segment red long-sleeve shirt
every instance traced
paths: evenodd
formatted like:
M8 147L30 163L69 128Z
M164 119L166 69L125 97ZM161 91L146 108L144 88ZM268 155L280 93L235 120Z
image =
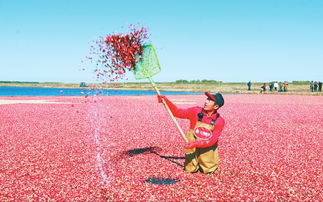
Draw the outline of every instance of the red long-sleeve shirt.
M194 129L195 126L198 120L198 115L201 111L203 114L203 118L201 122L208 124L210 124L212 120L216 118L217 113L215 113L210 116L209 117L205 111L204 111L202 107L197 107L199 106L188 108L179 108L171 102L168 98L164 97L164 99L167 104L175 117L181 118L184 119L189 119L190 121L190 129ZM217 143L218 139L221 134L224 127L225 122L223 118L219 116L214 124L214 128L212 131L212 135L209 139L205 140L199 140L194 143L195 146L199 148L204 148L209 147Z

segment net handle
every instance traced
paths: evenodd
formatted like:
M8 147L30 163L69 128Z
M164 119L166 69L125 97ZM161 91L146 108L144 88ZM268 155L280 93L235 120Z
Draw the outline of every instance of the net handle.
M162 103L163 103L165 107L172 119L180 133L182 137L185 141L186 142L188 142L188 140L182 129L178 123L176 119L171 111L169 107L166 103L164 99L162 99ZM148 77L148 78L156 92L157 92L158 95L161 95L160 92L155 83L151 77Z

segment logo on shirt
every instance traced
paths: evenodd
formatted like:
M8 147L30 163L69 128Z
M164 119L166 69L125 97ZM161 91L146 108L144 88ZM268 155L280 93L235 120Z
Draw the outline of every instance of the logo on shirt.
M212 135L212 131L205 127L196 127L194 130L194 134L197 138L202 139L210 139Z

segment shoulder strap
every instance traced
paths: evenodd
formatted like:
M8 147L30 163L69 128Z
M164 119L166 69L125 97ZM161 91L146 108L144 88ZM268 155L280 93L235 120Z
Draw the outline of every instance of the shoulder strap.
M221 114L217 113L216 118L212 120L210 124L213 126L216 121L220 115Z
M199 114L198 112L198 121L202 122L200 121L202 121L204 114L203 116L202 110Z

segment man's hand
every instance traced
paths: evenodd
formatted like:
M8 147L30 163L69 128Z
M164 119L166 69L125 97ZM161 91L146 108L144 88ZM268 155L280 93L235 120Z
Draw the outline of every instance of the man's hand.
M186 148L184 149L192 149L196 147L196 145L197 147L196 142L187 142L184 147Z
M164 95L157 95L158 103L162 103L162 99L165 99L167 97Z

